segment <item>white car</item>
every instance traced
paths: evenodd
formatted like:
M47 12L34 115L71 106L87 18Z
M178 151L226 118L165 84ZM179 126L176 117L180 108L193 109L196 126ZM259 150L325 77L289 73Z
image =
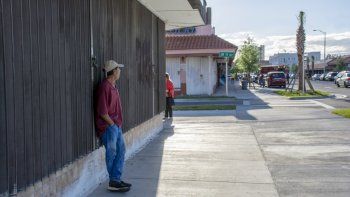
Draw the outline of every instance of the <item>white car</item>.
M315 74L311 77L312 79L313 80L319 80L321 75L322 74Z
M350 86L350 72L345 72L341 77L337 79L337 85L338 87L343 86L346 88Z

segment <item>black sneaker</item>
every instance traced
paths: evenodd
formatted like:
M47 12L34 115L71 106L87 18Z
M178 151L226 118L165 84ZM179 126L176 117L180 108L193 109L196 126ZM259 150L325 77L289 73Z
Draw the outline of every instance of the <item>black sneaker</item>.
M113 191L122 192L126 192L130 190L130 187L129 187L125 185L121 183L123 182L111 181L109 183L108 190Z
M122 181L121 180L121 184L125 186L130 187L132 186L132 184Z

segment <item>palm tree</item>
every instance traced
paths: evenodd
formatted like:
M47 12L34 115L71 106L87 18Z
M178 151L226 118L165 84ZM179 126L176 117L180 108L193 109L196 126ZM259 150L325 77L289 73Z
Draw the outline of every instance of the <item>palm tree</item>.
M304 26L305 20L305 13L302 11L300 11L300 13L298 17L299 25L296 36L296 42L298 61L298 73L299 79L298 90L303 90L303 77L302 70L304 69L303 66L303 60L305 45L305 41L306 39Z

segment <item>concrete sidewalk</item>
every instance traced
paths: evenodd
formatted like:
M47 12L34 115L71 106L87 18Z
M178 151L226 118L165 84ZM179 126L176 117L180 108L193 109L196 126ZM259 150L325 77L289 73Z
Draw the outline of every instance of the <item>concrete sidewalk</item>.
M133 183L132 189L127 194L120 194L112 193L106 190L107 182L102 185L90 195L93 196L208 196L277 196L276 190L255 137L251 129L245 125L239 124L232 124L232 116L221 116L219 112L216 116L189 117L175 117L172 125L167 121L167 128L162 131L159 136L134 157L126 162L125 175L125 179Z
M350 196L350 120L331 114L330 109L314 100L307 100L295 101L273 94L271 90L261 89L241 91L237 84L235 89L231 89L229 94L245 100L243 104L237 106L237 110L231 111L176 111L174 121L165 123L165 129L141 151L125 163L125 180L130 182L134 185L130 192L124 194L112 193L106 190L107 182L103 183L93 192L91 196L194 196L275 196Z

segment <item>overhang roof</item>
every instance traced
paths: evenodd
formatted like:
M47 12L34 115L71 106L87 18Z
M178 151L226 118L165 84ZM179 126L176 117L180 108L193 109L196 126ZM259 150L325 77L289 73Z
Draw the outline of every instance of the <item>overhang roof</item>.
M204 25L204 21L201 15L200 10L192 8L192 7L188 0L137 0L142 4L158 17L165 22L166 30L169 30L178 28L189 27L193 26Z
M343 60L345 64L350 64L350 55L344 55L346 56L341 56L341 57ZM329 64L327 65L332 66L336 66L337 64L337 58L335 58L327 63Z
M226 49L230 50L235 51L237 50L237 46L215 35L199 35L195 36L167 36L166 39L166 50L180 50L199 49Z

